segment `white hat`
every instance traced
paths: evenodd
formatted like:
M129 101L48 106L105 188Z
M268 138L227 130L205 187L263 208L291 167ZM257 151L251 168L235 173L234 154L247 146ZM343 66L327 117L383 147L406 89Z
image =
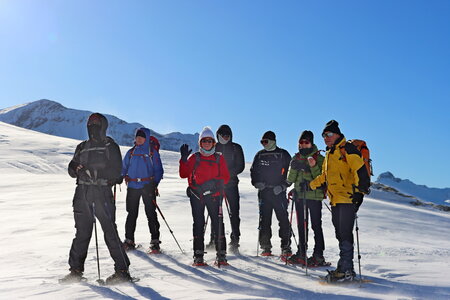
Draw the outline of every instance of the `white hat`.
M209 126L205 126L199 136L199 142L204 138L212 138L215 142L215 136L212 130Z

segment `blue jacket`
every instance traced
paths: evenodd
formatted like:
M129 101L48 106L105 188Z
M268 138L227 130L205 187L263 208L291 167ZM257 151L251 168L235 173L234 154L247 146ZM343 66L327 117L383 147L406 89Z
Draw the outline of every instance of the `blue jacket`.
M144 131L147 137L143 145L137 146L136 145L127 152L123 161L122 172L122 176L127 176L131 179L141 179L153 177L155 184L158 185L163 176L163 168L159 153L155 149L151 150L150 139L150 130L146 128L139 128ZM144 188L144 185L151 182L147 180L140 181L130 180L128 184L128 188L139 189Z

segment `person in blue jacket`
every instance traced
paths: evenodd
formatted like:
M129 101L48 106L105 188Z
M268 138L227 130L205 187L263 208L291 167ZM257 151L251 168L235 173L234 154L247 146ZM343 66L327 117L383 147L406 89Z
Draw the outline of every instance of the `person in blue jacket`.
M126 154L123 160L122 175L127 185L126 209L128 213L125 226L125 238L124 245L125 249L130 250L135 249L136 246L134 236L139 209L140 197L143 200L148 221L149 230L151 235L150 251L154 253L159 253L160 249L160 225L158 221L156 210L156 198L158 185L163 176L163 168L159 153L150 142L150 130L147 128L140 128L136 130L135 144Z

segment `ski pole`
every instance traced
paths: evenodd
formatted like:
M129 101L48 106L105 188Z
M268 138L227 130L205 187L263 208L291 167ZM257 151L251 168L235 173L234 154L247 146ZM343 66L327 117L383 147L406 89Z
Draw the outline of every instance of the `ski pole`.
M157 209L159 213L163 219L169 231L173 237L181 252L184 254L184 252L178 242L174 234L166 220L162 212L156 202L156 199L152 199L153 203Z
M355 224L356 228L357 246L358 255L359 273L360 277L359 279L360 285L362 281L361 268L361 259L360 250L359 241L359 237L358 216L356 212L355 213Z
M217 238L217 247L219 255L216 259L217 259L217 265L219 269L220 267L220 263L219 259L221 254L222 256L222 238L221 234L222 234L221 230L223 226L223 218L222 203L222 199L221 197L219 201L218 214L219 221L218 224L219 228L218 228L217 232L218 237Z
M261 231L262 214L261 210L262 202L262 200L260 196L260 192L258 192L258 198L259 214L258 231L257 248L257 258L259 255L259 247Z
M306 190L307 184L305 180L303 183L303 202L304 222L304 244L305 254L304 252L305 257L306 277L308 274L308 261L307 256L308 236L308 224L307 209L306 194Z
M95 209L95 205L94 201L92 205L93 213L93 218L95 237L96 250L97 262L98 274L98 278L97 282L101 285L103 285L105 284L104 280L101 279L100 270L99 256L98 243L97 229L96 222Z
M291 231L293 238L294 236L294 240L297 247L298 249L298 243L296 237L296 236L292 227L293 210L294 208L294 201L297 200L293 198L291 199L292 203L291 211L290 222Z

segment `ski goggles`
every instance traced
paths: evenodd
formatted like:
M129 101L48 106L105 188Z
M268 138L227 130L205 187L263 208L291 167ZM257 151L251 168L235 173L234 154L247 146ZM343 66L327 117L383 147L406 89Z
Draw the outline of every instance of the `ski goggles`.
M335 134L332 132L326 132L322 134L323 139L324 138L329 137L331 137Z

